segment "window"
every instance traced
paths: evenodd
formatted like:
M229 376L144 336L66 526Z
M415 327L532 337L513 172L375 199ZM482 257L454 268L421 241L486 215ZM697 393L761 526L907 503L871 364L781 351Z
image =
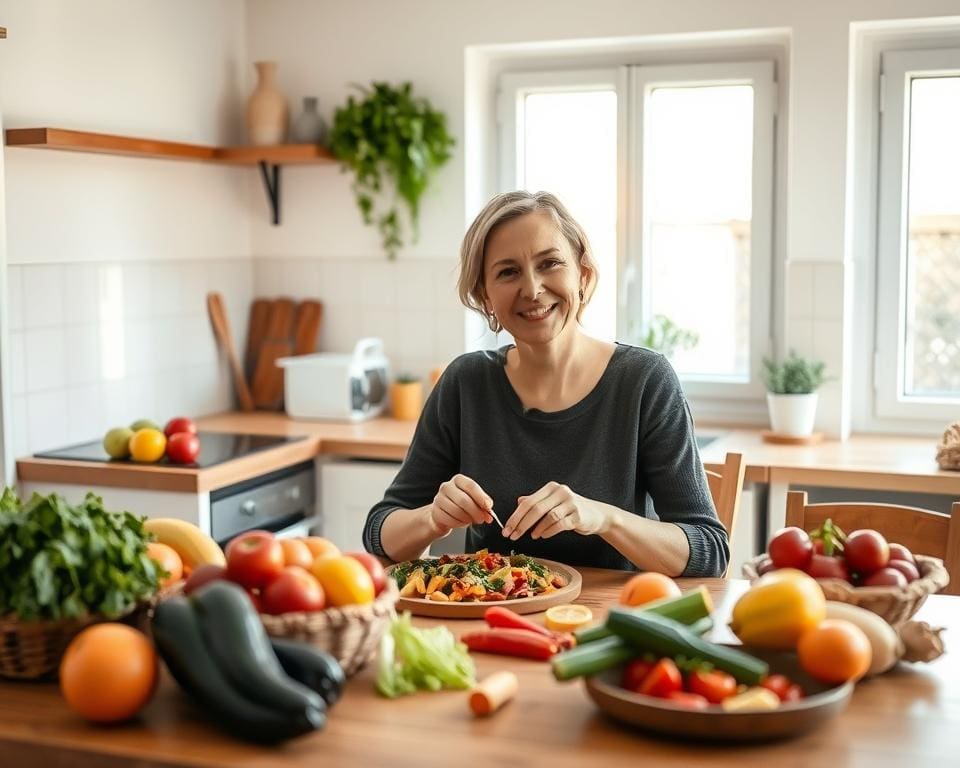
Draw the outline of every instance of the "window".
M678 347L670 357L691 395L753 397L763 393L757 378L758 362L769 346L772 226L774 106L773 65L769 62L674 66L633 66L607 70L504 75L501 79L502 187L555 191L585 227L600 264L600 284L583 322L588 333L640 344L652 324L690 332L690 343Z
M881 95L876 345L875 350L876 415L883 417L950 420L960 404L960 185L956 181L960 174L960 50L890 51L881 57Z

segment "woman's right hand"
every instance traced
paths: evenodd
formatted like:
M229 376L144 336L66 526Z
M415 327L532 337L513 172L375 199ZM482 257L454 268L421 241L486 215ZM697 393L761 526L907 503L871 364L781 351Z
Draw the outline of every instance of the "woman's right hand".
M490 512L493 506L492 500L473 479L461 474L458 474L441 485L430 507L431 522L442 536L452 529L482 523L489 523L494 520Z

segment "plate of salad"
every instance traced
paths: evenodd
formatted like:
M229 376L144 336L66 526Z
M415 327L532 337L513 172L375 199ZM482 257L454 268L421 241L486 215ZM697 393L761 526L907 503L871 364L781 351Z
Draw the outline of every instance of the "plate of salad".
M543 611L552 606L572 602L580 593L583 578L576 569L557 562L514 553L508 554L492 553L484 549L474 553L451 555L408 561L390 567L389 572L396 580L401 593L396 610L408 610L416 615L446 618L481 618L489 605L500 603L521 614Z

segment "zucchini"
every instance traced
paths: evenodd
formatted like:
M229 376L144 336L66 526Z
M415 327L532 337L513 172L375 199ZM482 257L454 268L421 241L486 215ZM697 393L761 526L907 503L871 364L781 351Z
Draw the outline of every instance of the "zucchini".
M285 673L322 696L328 707L336 703L340 698L345 681L345 677L342 667L332 655L307 643L272 637L270 643Z
M316 692L288 676L284 671L271 645L263 625L250 600L242 588L226 581L218 580L205 585L188 598L198 618L199 626L210 652L220 669L232 684L251 698L258 700L271 707L296 713L309 706L322 710L326 708L323 698Z
M622 608L622 610L633 612L651 612L680 622L684 624L691 624L710 615L713 610L713 602L705 586L701 585L697 588L688 591L677 597L666 598L646 604L636 608ZM603 624L574 631L574 635L579 646L610 636L612 632Z
M552 672L557 680L567 680L575 677L593 675L625 662L637 655L636 651L620 637L608 636L585 645L576 647L556 655L551 659Z
M648 612L634 612L612 608L607 619L607 627L636 650L642 652L650 652L660 656L675 657L681 655L710 662L717 668L730 673L740 682L751 686L756 685L767 675L769 668L766 663L741 651L705 641L679 622Z
M276 743L322 728L326 721L325 709L308 706L295 713L268 708L248 698L227 680L212 657L203 639L194 613L186 598L176 597L163 601L157 606L151 625L154 643L170 672L179 685L200 704L202 711L223 728L241 738L260 743Z

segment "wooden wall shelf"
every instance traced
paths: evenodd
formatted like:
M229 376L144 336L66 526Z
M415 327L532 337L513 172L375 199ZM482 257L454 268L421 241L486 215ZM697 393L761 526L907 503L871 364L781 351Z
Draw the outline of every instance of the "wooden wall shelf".
M311 144L289 144L266 146L217 147L43 127L39 128L12 128L6 130L6 146L69 151L160 159L197 161L233 165L259 166L271 206L274 224L279 224L279 201L280 167L284 165L314 165L335 164L336 160L326 148Z

